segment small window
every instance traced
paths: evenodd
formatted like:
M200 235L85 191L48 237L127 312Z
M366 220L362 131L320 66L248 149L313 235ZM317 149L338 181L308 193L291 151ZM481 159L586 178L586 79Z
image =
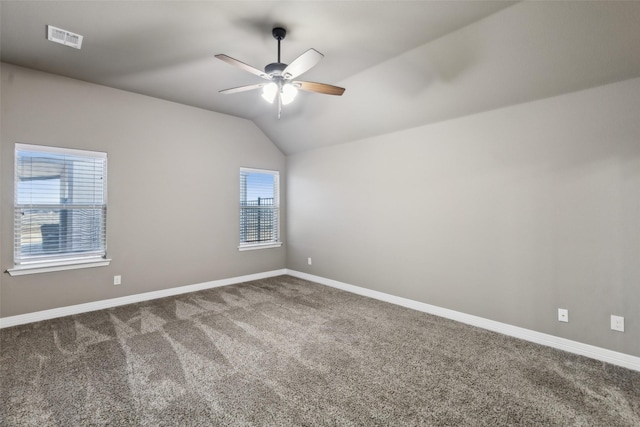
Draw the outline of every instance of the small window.
M270 247L281 247L279 232L279 172L275 171L241 168L240 173L240 250L256 249Z
M107 196L106 189L107 157L106 153L22 144L16 144L15 161L14 246L14 256L15 270L48 266L78 264L101 260L106 257L106 232Z

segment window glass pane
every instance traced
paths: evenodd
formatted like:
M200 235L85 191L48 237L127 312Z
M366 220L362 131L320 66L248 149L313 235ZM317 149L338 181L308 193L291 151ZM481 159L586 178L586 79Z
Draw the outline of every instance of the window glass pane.
M261 199L263 201L269 199L272 203L274 196L274 176L270 174L258 173L247 174L247 203L252 204L259 204Z
M242 169L240 176L240 244L253 244L273 242L279 242L279 202L278 198L279 184L279 173L275 171L259 171Z
M16 144L14 243L14 256L16 264L92 257L102 257L106 255L106 154L64 149L55 149L21 144Z
M17 204L36 204L40 205L45 204L60 204L61 200L61 186L60 180L57 176L56 178L44 179L23 180L17 181Z

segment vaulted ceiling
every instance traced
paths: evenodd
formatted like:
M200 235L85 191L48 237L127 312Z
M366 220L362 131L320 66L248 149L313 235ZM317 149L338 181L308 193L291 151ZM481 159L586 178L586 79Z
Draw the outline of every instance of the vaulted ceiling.
M285 154L290 154L552 96L640 76L640 2L375 1L86 1L1 1L1 61L252 120ZM278 121L276 107L263 101L258 90L225 96L218 90L257 82L261 79L216 59L214 55L222 52L260 69L277 59L277 44L270 32L274 26L284 26L288 32L282 44L282 60L286 64L311 47L325 54L324 60L300 78L346 87L343 97L301 92L293 104L284 107L282 116ZM46 41L46 25L53 25L85 36L81 51Z

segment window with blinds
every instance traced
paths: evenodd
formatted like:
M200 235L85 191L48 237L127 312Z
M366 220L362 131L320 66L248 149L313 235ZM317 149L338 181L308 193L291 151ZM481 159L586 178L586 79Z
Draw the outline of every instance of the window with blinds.
M254 249L266 247L281 246L279 231L279 172L266 170L241 168L240 173L240 245L239 249Z
M34 264L79 261L104 258L106 254L106 234L107 194L106 190L107 172L107 153L22 144L16 144L15 162L14 259L16 266Z

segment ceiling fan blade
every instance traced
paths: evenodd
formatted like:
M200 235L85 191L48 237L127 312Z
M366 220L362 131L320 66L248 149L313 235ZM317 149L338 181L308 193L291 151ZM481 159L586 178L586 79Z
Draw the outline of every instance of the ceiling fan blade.
M324 55L312 48L303 53L290 64L283 70L282 75L285 79L291 79L296 77L302 74L310 69L318 63L324 56Z
M222 90L218 92L224 94L229 94L238 93L246 91L258 89L266 85L266 83L258 83L260 84L247 85L228 89Z
M295 81L291 83L296 87L302 90L324 94L341 96L344 92L345 88L340 87L327 84L313 82L299 81Z
M227 63L243 70L261 77L265 79L269 80L272 78L265 73L265 72L247 64L228 56L224 54L216 54L215 57Z

